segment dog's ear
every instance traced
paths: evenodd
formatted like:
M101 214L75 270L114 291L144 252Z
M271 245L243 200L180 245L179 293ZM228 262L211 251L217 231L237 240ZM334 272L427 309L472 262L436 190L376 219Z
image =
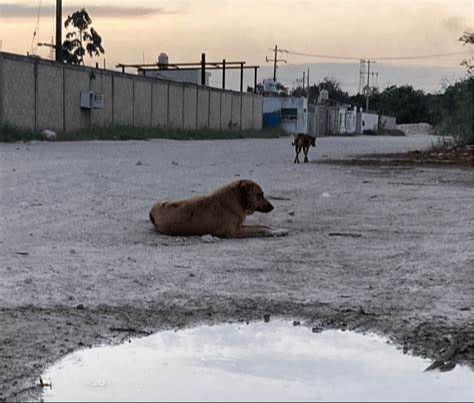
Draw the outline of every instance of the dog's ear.
M248 196L250 188L249 184L246 180L241 180L238 184L238 188L240 196L240 200L242 208L245 210L249 209L248 208Z

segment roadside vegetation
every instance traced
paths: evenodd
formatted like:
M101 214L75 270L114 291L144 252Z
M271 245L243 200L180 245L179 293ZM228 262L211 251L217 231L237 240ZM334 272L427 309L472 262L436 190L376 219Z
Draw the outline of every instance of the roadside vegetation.
M375 89L370 95L370 109L379 113L397 117L397 124L417 123L425 122L434 126L437 133L441 135L451 136L457 145L474 145L474 118L473 114L474 106L473 102L474 94L474 71L473 58L464 60L461 64L467 69L465 78L453 83L448 83L441 92L434 94L427 94L423 91L414 89L411 85L395 86L390 86L382 90ZM309 102L316 103L321 89L328 89L329 99L359 107L365 108L365 95L361 94L353 96L342 90L340 84L332 78L326 78L318 83L307 88L298 87L292 91L290 95L301 96L308 96ZM474 32L465 32L458 40L467 46L474 46Z
M276 138L288 135L280 129L258 130L226 131L222 130L183 130L143 128L116 127L118 128L100 128L67 133L58 133L57 137L57 141L76 141L99 140L138 140L161 139L186 140L206 140L229 139L260 138ZM19 129L9 126L2 126L0 129L0 142L10 142L42 140L41 134L26 130Z

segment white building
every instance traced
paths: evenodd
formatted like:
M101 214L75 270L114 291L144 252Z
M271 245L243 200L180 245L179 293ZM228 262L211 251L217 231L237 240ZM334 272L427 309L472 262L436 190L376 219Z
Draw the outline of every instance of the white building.
M360 126L357 131L360 134L364 134L362 133L366 130L376 131L378 129L379 121L379 115L375 113L360 112Z
M308 106L307 99L303 97L298 98L296 97L263 97L263 103L264 125L265 127L265 115L270 116L279 116L279 123L281 128L287 133L291 134L304 133L308 133Z
M144 76L149 77L166 79L179 82L196 84L201 85L201 75L202 71L201 68L193 69L170 69L168 65L169 63L169 56L165 53L161 53L158 58L157 69L150 70L144 69L139 69L137 74ZM205 85L208 86L211 73L206 71L205 74Z
M139 70L138 74L148 77L167 79L173 81L196 84L201 85L201 69L196 70L164 69L159 70ZM205 72L205 85L208 86L211 73L209 72Z

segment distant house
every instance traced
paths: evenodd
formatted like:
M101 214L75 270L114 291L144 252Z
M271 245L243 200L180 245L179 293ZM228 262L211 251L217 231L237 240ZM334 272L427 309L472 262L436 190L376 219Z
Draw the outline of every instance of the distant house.
M326 99L317 104L310 104L308 107L308 133L314 136L340 135L343 134L363 134L365 130L375 131L380 128L391 129L396 129L396 118L371 112L364 112L356 107L328 99Z
M304 133L308 133L308 106L307 99L303 97L279 97L265 96L263 99L263 128L269 128L279 126L288 134Z

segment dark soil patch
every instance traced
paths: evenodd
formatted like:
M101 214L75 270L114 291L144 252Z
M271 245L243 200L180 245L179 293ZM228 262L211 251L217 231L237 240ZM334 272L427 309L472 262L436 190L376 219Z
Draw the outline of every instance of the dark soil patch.
M464 146L458 146L446 148L438 148L425 151L416 150L406 153L378 154L371 154L365 155L359 158L336 160L331 159L315 161L316 163L350 165L392 166L433 165L474 167L474 145L468 145Z

